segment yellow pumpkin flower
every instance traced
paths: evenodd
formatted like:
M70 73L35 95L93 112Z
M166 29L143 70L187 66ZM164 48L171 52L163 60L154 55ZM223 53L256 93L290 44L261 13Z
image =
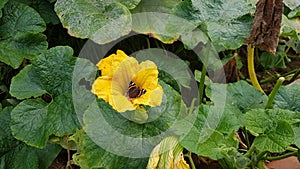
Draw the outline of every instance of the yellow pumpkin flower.
M140 63L133 57L127 56L122 50L117 50L117 53L109 56L99 61L100 62L96 65L101 72L101 76L97 78L94 82L92 86L92 93L103 99L110 104L113 108L119 112L124 112L128 110L134 110L141 105L154 106L160 106L162 101L163 92L162 88L158 83L158 71L156 66L153 62L148 60Z

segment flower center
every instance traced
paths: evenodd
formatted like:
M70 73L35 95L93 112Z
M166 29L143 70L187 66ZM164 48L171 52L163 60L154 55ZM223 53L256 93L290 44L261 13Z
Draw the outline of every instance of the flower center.
M129 100L131 100L135 98L137 98L146 93L146 89L142 89L135 84L134 82L130 81L127 93L127 98L128 96Z

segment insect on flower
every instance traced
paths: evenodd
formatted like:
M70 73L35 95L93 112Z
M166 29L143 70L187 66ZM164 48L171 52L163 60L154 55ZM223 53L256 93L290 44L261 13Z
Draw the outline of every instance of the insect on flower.
M137 98L146 93L146 89L142 89L136 85L133 81L130 81L127 93L127 95L130 101L131 100L132 102L132 99Z

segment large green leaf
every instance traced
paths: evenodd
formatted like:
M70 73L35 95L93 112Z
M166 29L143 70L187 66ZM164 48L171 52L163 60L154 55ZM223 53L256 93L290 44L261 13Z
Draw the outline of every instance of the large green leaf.
M95 143L88 135L81 130L78 130L75 135L74 137L75 137L77 141L78 149L77 153L73 155L74 162L84 169L97 168L111 169L126 168L130 168L143 169L146 167L147 163L147 158L130 158L122 156L118 156L107 151L96 144Z
M213 104L218 104L226 102L226 104L238 107L242 112L245 112L251 109L256 108L264 108L268 99L267 96L255 88L251 85L244 81L240 81L235 83L225 84L212 83L208 86L208 90L206 90L206 95L215 103Z
M8 1L9 0L0 0L0 19L2 16L2 9L4 6Z
M254 141L254 145L261 151L280 152L285 150L288 146L294 142L294 136L295 138L294 131L290 125L300 120L295 119L298 113L287 110L277 109L252 109L246 113L245 122L246 120L246 127L253 135L257 136Z
M289 36L293 38L294 40L299 41L300 39L299 35L298 34L299 30L300 32L300 26L297 20L298 19L289 19L284 15L282 16L282 20L281 27L282 31L280 35L283 36Z
M300 85L298 84L293 84L295 85L282 86L279 90L275 97L274 102L274 108L278 108L290 110L292 111L296 111L300 112L300 104L299 106L300 100Z
M136 8L131 11L134 14L132 15L133 21L132 26L132 30L139 33L148 34L153 37L158 39L165 43L171 44L178 39L180 34L184 29L188 23L188 21L178 17L170 19L172 11L176 4L180 3L180 0L153 0L155 1L142 0ZM191 26L190 31L194 28Z
M289 18L298 18L296 17L300 16L300 2L299 5L291 11L288 15Z
M182 146L186 148L188 150L202 156L207 156L211 158L216 160L219 159L224 158L224 153L233 149L236 149L238 145L238 141L234 138L233 134L228 135L230 136L225 136L221 133L215 130L207 128L205 129L199 130L195 124L195 128L192 128L192 129L188 135L180 142Z
M300 1L296 0L284 0L284 4L292 10L298 6L300 5Z
M15 107L12 112L12 119L11 126L13 135L18 139L24 141L29 145L41 148L45 146L49 136L53 134L59 136L72 133L80 126L73 106L72 97L72 80L73 70L76 60L72 55L74 51L69 47L57 46L59 47L52 48L39 56L33 63L25 68L16 76L12 80L10 91L11 95L20 99L39 96L45 93L51 96L50 104L39 98L29 99L22 102Z
M26 5L13 1L6 4L3 9L3 16L0 20L0 61L1 61L13 67L14 68L18 68L24 58L32 59L38 55L42 52L47 48L46 36L40 33L44 31L46 27L45 23L38 13L33 9Z
M6 108L2 111L0 111L0 121L1 125L0 136L0 154L1 168L6 169L33 169L37 168L46 169L56 157L60 151L61 147L57 145L51 144L47 144L46 148L42 150L34 148L29 146L24 143L17 140L12 136L10 129L10 116L11 108ZM26 133L29 134L31 133Z
M130 12L134 13L151 12L167 13L171 13L173 8L176 4L180 2L180 0L154 0L150 1L146 0L141 0L141 1L136 8L135 8Z
M250 31L252 19L248 14L254 12L254 8L252 4L245 0L237 0L229 1L223 0L211 1L207 1L190 0L182 2L179 6L175 8L174 13L176 15L184 18L200 25L204 22L207 26L207 32L212 41L216 46L218 51L229 49L235 49L241 46L244 42L248 35Z
M161 106L147 108L147 113L148 117L147 121L142 124L139 124L131 120L130 115L138 112L134 111L130 111L122 113L119 113L113 109L110 105L102 100L98 100L98 107L95 101L91 104L84 114L84 118L85 130L92 140L106 150L119 155L138 158L139 157L148 157L154 146L158 144L163 138L169 135L174 135L174 133L178 128L177 123L186 117L181 110L182 106L181 97L173 88L162 82L160 82L164 92L164 94ZM185 124L186 129L179 129L182 130L188 131L191 124Z
M63 0L58 0L55 4L55 10L61 21L64 27L68 29L68 33L74 37L85 38L91 38L98 43L104 43L109 42L129 33L131 26L131 18L130 13L128 7L132 8L139 3L139 0L132 0L128 1L120 0L107 1L83 0L71 0L67 1Z
M296 125L294 125L293 128L295 136L295 140L294 144L299 147L297 148L300 148L300 126L299 128L300 124Z
M187 134L186 136L182 136L181 144L190 151L191 151L199 155L208 156L214 159L219 159L224 157L222 153L237 146L236 140L233 139L232 133L238 129L243 123L243 119L242 114L237 108L228 106L222 109L218 106L201 105L197 111L198 114L192 128Z
M40 1L32 0L16 0L16 1L27 4L28 5L35 9L39 13L46 23L58 24L59 23L59 19L54 10L54 4L52 4L47 0L38 0Z
M279 120L283 120L287 121L291 124L295 123L300 120L299 119L297 120L296 118L298 113L287 110L279 109L252 109L246 113L246 117L245 117L247 129L251 131L256 136L263 133L273 129L277 125L277 121Z
M281 152L285 151L287 147L293 143L294 139L294 133L292 128L290 124L285 121L279 121L275 129L272 130L265 134L259 135L259 136L255 138L254 143L255 147L260 150L262 151L277 152Z

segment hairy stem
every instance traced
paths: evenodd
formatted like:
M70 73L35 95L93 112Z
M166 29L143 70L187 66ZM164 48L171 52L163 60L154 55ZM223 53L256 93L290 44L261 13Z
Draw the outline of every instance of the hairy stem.
M248 62L248 70L250 78L250 80L253 86L257 88L259 90L264 93L264 92L259 83L257 79L254 67L254 48L250 43L248 46L248 54L247 58Z

